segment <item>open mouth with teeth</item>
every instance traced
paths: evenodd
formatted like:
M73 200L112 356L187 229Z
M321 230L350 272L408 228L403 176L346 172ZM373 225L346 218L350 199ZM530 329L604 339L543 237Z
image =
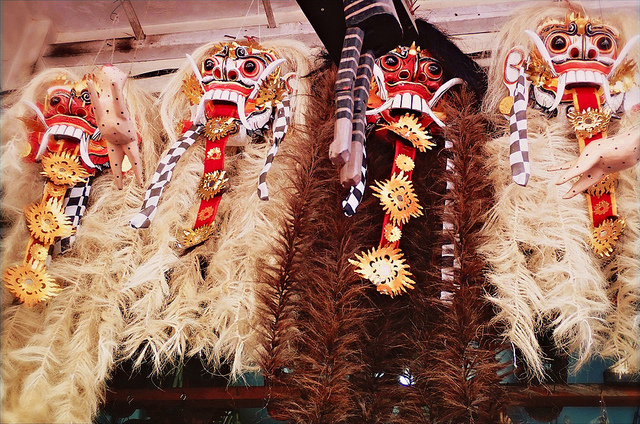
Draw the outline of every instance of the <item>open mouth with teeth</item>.
M40 121L42 130L30 133L31 154L27 158L38 161L47 152L60 152L67 151L80 156L82 165L90 172L96 169L100 170L107 165L109 160L106 147L102 141L98 128L87 120L81 117L66 115L54 115L46 118L42 113L36 113Z
M445 93L453 86L461 83L461 79L455 78L439 87L437 91L428 97L415 93L420 93L425 91L423 87L418 90L404 87L401 91L397 91L394 93L388 93L386 100L376 95L371 95L366 114L371 117L377 115L381 116L383 120L390 124L398 122L400 118L408 115L416 119L421 126L426 129L434 123L440 127L444 127L443 118L443 114L434 110L434 108Z

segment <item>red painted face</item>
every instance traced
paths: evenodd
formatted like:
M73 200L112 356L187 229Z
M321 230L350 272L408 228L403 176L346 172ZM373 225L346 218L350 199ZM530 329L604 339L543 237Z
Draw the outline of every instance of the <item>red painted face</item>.
M233 42L218 46L215 52L205 59L201 65L202 82L206 91L213 92L210 96L215 108L225 103L237 104L239 97L247 98L258 84L258 80L269 64L277 59L271 51L260 49L260 47L240 45ZM248 115L256 109L255 102L246 101L245 110Z
M443 85L443 69L439 62L427 52L413 45L409 47L399 47L379 58L376 62L383 73L385 87L387 94L386 99L392 101L391 107L381 112L381 116L387 123L396 122L400 116L410 113L419 117L419 121L426 129L433 121L426 111L435 92ZM369 108L374 109L382 105L385 101L383 91L374 85L370 97Z
M80 156L79 147L81 141L87 143L89 156L93 164L100 166L108 161L106 145L102 139L94 140L90 138L96 132L97 124L91 104L91 99L85 78L75 83L70 82L65 79L57 79L49 89L42 105L38 105L44 117L46 128L30 133L31 152L26 160L33 160L46 132L48 139L48 150L52 152L68 151Z

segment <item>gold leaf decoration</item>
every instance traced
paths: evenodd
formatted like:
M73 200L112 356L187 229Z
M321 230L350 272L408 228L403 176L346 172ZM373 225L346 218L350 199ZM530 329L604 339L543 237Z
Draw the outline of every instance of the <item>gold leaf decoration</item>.
M3 274L3 280L8 290L22 302L31 307L39 303L47 300L57 295L60 290L59 286L55 282L48 274L43 265L39 263L25 264L19 266L7 268Z
M183 85L182 90L185 95L189 101L191 105L197 105L200 101L203 94L204 94L202 88L195 75L191 74L183 80Z
M223 193L228 187L229 178L224 170L217 170L215 171L204 174L199 184L197 191L201 199L208 200L219 194Z
M211 237L215 233L215 228L211 225L204 225L194 229L189 229L183 230L183 234L179 241L180 247L186 249L203 243Z
M376 182L377 185L371 187L374 192L374 196L379 198L385 212L390 214L391 222L395 225L399 225L399 223L405 223L412 217L418 217L423 215L422 208L418 203L418 199L413 189L412 182L407 179L406 175L401 172L398 176L393 175L391 179L383 182Z
M80 163L76 157L67 152L54 153L44 156L42 160L42 174L50 180L56 185L61 186L73 186L86 180L90 175Z
M591 108L587 108L581 112L575 111L568 112L567 116L577 135L585 138L592 137L596 134L606 131L611 117L612 113L609 109L595 110Z
M213 147L207 151L206 155L207 159L212 160L217 160L221 159L222 155L222 150L218 147Z
M614 249L617 242L625 227L625 221L617 217L606 218L599 226L592 229L589 240L595 252L601 256L610 256Z
M52 244L56 238L71 236L74 232L73 227L68 217L64 215L61 201L51 197L46 203L39 203L31 205L25 212L28 227L31 234L35 239L46 245Z
M209 119L205 125L204 134L206 138L212 141L216 141L221 139L229 135L235 134L239 131L239 126L235 118L231 117L216 117Z
M612 193L617 182L618 173L607 175L600 181L587 189L586 192L591 195L596 197L600 197L604 194Z
M281 101L286 91L286 86L284 81L280 77L280 72L278 68L278 71L268 76L258 90L256 98L256 106L271 105Z
M387 129L391 131L410 142L413 146L421 152L424 152L437 144L431 141L432 137L426 132L424 127L418 122L418 118L408 113L401 117L400 117L398 121L387 125L383 125L382 128Z
M356 253L356 260L349 259L349 262L356 267L355 272L376 285L379 292L393 296L407 291L407 289L412 289L415 283L410 277L412 276L400 250L389 246L385 246L376 248L363 252L361 257Z

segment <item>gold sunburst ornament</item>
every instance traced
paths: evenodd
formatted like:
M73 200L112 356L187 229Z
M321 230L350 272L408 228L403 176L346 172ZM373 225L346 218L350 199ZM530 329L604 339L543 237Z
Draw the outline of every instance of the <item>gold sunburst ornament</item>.
M389 223L385 225L384 230L384 238L388 241L392 243L394 243L400 240L402 236L402 232L398 226L397 228L394 224Z
M29 248L29 253L32 259L36 261L44 263L47 260L48 256L49 249L41 244L35 243Z
M389 246L383 246L363 252L361 257L356 253L356 260L349 259L349 262L357 268L355 272L376 285L379 292L392 296L400 294L408 289L412 289L415 283L410 277L412 276L400 250Z
M617 242L625 227L625 222L623 219L616 217L611 217L606 219L596 227L592 229L589 240L595 252L601 256L610 256L614 249Z
M228 187L229 180L225 170L217 170L215 171L204 174L197 189L199 196L204 200L209 200L215 196L224 192Z
M393 175L391 179L383 182L376 182L376 185L371 186L375 196L379 198L385 212L390 215L391 222L395 225L404 224L412 217L418 217L423 215L422 208L418 203L418 199L413 188L412 182L402 172L398 175Z
M610 109L595 110L591 108L587 108L581 112L573 111L569 112L567 116L577 135L581 137L592 137L596 134L606 131L611 118L612 113Z
M212 141L217 141L229 135L237 134L239 126L234 117L226 117L218 116L207 120L204 129L204 134L206 138Z
M390 131L391 131L410 142L413 146L421 152L424 152L437 144L431 141L432 137L426 132L424 127L418 122L418 118L411 115L412 114L407 113L396 122L381 127Z
M47 300L57 295L60 290L59 286L55 282L48 274L43 265L39 263L25 264L19 266L7 268L3 274L3 280L8 290L18 298L22 302L31 307L39 303Z
M413 159L412 159L408 156L404 154L399 154L395 159L395 164L398 168L399 169L404 172L408 172L412 171L415 167L415 164Z
M204 225L194 229L187 229L183 230L183 234L179 241L179 246L185 249L201 244L210 238L214 234L215 230L214 225Z
M74 231L73 227L68 217L64 214L61 201L57 199L51 198L45 203L39 203L31 205L25 212L26 221L30 232L33 237L45 245L52 244L56 238L63 237L67 237L73 235Z
M50 180L57 186L73 186L86 180L90 175L83 167L75 156L73 156L67 151L62 153L55 153L44 156L41 163L43 169L41 173Z

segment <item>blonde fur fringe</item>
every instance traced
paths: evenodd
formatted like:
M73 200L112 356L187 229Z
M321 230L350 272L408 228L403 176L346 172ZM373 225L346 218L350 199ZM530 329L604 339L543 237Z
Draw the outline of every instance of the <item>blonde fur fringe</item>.
M577 368L581 368L594 354L615 360L615 369L628 372L638 371L639 316L637 308L638 302L640 261L638 257L638 207L639 201L637 168L621 172L617 194L619 215L626 221L627 227L617 246L612 259L601 259L592 252L587 240L591 225L584 195L568 200L561 199L571 184L554 185L560 175L546 171L550 167L578 157L578 144L563 113L552 119L528 108L531 178L526 188L512 183L508 161L509 144L508 124L503 116L497 114L497 105L508 93L502 82L502 66L508 50L515 45L532 46L524 30L533 29L546 18L563 18L572 10L584 12L582 6L563 3L538 4L522 12L505 26L498 37L489 77L489 88L484 106L505 135L487 144L488 164L491 170L489 177L495 189L496 202L483 233L489 241L481 248L491 266L489 278L496 290L491 299L497 307L497 319L506 325L505 335L521 352L533 376L542 379L544 375L542 352L536 336L546 328L552 330L554 342L560 350L575 356ZM617 17L604 17L604 21L621 29L622 43L635 33L633 20ZM612 124L611 135L619 130L620 124ZM628 128L630 123L623 121L622 128ZM590 17L600 17L595 12Z
M196 190L203 169L204 143L198 142L187 151L178 164L172 180L163 194L155 220L147 230L138 230L147 241L140 263L124 284L123 293L127 299L128 316L123 354L138 366L147 361L152 363L154 372L161 373L194 356L198 356L212 372L221 372L221 364L229 365L231 377L236 378L247 371L256 369L256 286L257 267L261 260L269 260L269 254L287 198L286 192L291 188L290 177L295 171L296 165L287 152L296 149L296 126L302 125L301 114L305 101L306 83L298 78L298 92L292 95L293 116L292 124L269 173L270 201L259 201L256 193L258 178L272 141L270 130L264 144L251 144L238 148L227 147L225 168L230 175L230 189L223 195L215 222L217 234L182 257L176 249L176 238L182 230L193 226L199 202ZM161 95L161 112L164 128L171 142L178 137L176 130L178 123L189 118L189 105L182 91L182 80L193 72L186 60ZM300 42L283 41L264 45L286 60L282 75L288 72L306 75L308 51ZM199 64L217 43L211 43L196 50L191 56Z
M12 295L3 288L2 337L2 421L7 422L90 422L103 398L107 380L115 363L123 329L126 323L121 295L121 283L132 270L134 262L144 240L126 224L129 218L139 207L143 194L131 174L126 176L124 190L117 189L109 172L105 172L94 180L88 207L77 234L77 239L71 250L53 259L49 271L63 288L59 295L48 302L32 308L16 303ZM2 211L10 222L9 235L3 240L2 265L8 266L21 260L29 237L23 216L23 207L41 198L44 184L39 165L23 163L21 157L27 146L27 133L24 124L17 119L34 115L23 103L17 102L3 114L2 124L3 142L2 169L4 194ZM137 120L143 142L141 147L145 174L150 175L158 159L159 141L151 112L151 99L134 87L134 83L128 83L126 90L127 102ZM58 74L66 74L71 81L79 77L64 69L50 69L36 76L19 94L16 99L42 103L47 87Z

